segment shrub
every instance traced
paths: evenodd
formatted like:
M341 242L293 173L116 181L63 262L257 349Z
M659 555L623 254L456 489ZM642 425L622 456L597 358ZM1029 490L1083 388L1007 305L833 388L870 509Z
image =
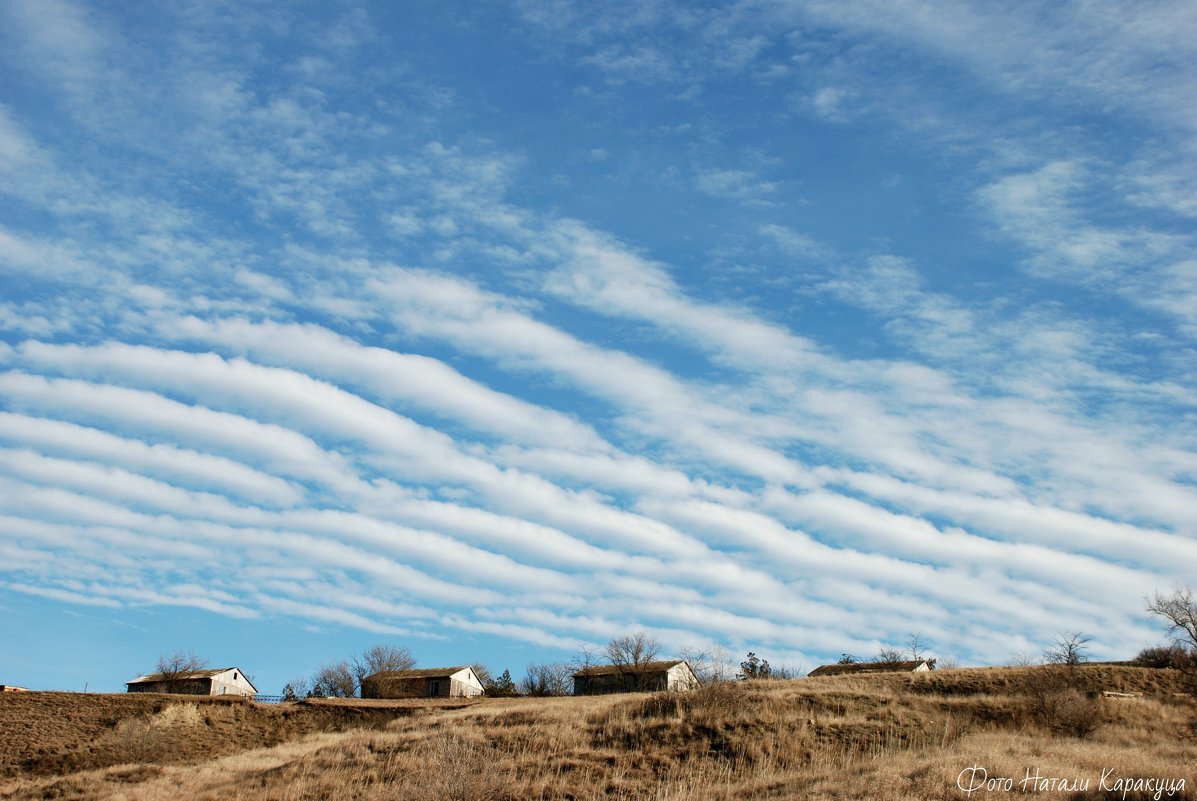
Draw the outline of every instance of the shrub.
M1190 669L1197 667L1197 655L1178 643L1172 643L1168 645L1150 646L1143 649L1136 655L1133 661L1137 666L1161 669L1163 668Z
M1075 671L1058 666L1045 666L1034 674L1030 687L1027 710L1031 719L1036 723L1054 734L1085 739L1105 723L1105 714L1100 699L1096 696L1085 693L1077 684Z

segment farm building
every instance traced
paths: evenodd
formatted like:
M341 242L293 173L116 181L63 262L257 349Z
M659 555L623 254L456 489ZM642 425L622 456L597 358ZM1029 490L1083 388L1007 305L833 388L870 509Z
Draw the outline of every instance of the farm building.
M132 693L145 692L212 696L223 695L239 696L252 698L258 690L238 667L188 671L175 675L156 673L140 677L127 683L127 692Z
M935 660L910 660L891 662L859 662L825 665L816 668L808 673L808 677L830 676L837 675L853 675L896 672L904 673L925 672L934 669Z
M0 693L29 692L28 688L14 685L0 684Z
M588 667L573 674L574 686L574 695L591 695L623 692L680 691L696 689L699 685L699 681L688 663L683 660L666 660L649 662L637 666L623 665L605 665Z
M470 666L380 671L362 680L361 694L363 698L385 699L427 697L480 697L484 692L483 686Z

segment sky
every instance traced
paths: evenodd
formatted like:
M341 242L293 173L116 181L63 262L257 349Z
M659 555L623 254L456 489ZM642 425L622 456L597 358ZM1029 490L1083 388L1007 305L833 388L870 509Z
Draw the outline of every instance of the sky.
M666 655L712 643L797 669L904 645L916 631L937 655L967 666L1038 657L1061 632L1083 632L1095 659L1122 659L1165 638L1143 597L1193 583L1197 539L1197 6L1190 2L773 1L228 2L126 3L0 0L0 665L0 682L49 689L115 691L179 648L246 670L264 693L379 642L409 647L422 667L481 662L519 678L528 662L558 661L632 631L657 637Z

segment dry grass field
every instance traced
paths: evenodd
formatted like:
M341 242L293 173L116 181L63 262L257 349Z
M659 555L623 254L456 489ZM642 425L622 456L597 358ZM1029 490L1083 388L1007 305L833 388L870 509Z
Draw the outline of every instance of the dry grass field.
M1040 668L995 668L731 684L689 693L546 699L484 699L474 702L308 703L273 706L181 698L34 693L0 699L0 799L61 799L310 801L585 799L878 799L1197 799L1197 705L1173 671L1085 665L1071 673ZM1091 697L1101 690L1143 694L1133 698Z

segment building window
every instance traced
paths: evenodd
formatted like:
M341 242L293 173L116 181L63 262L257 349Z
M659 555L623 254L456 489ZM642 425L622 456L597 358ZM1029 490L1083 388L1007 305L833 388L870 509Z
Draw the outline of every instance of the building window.
M440 697L440 688L441 682L438 680L430 680L429 685L429 696Z

